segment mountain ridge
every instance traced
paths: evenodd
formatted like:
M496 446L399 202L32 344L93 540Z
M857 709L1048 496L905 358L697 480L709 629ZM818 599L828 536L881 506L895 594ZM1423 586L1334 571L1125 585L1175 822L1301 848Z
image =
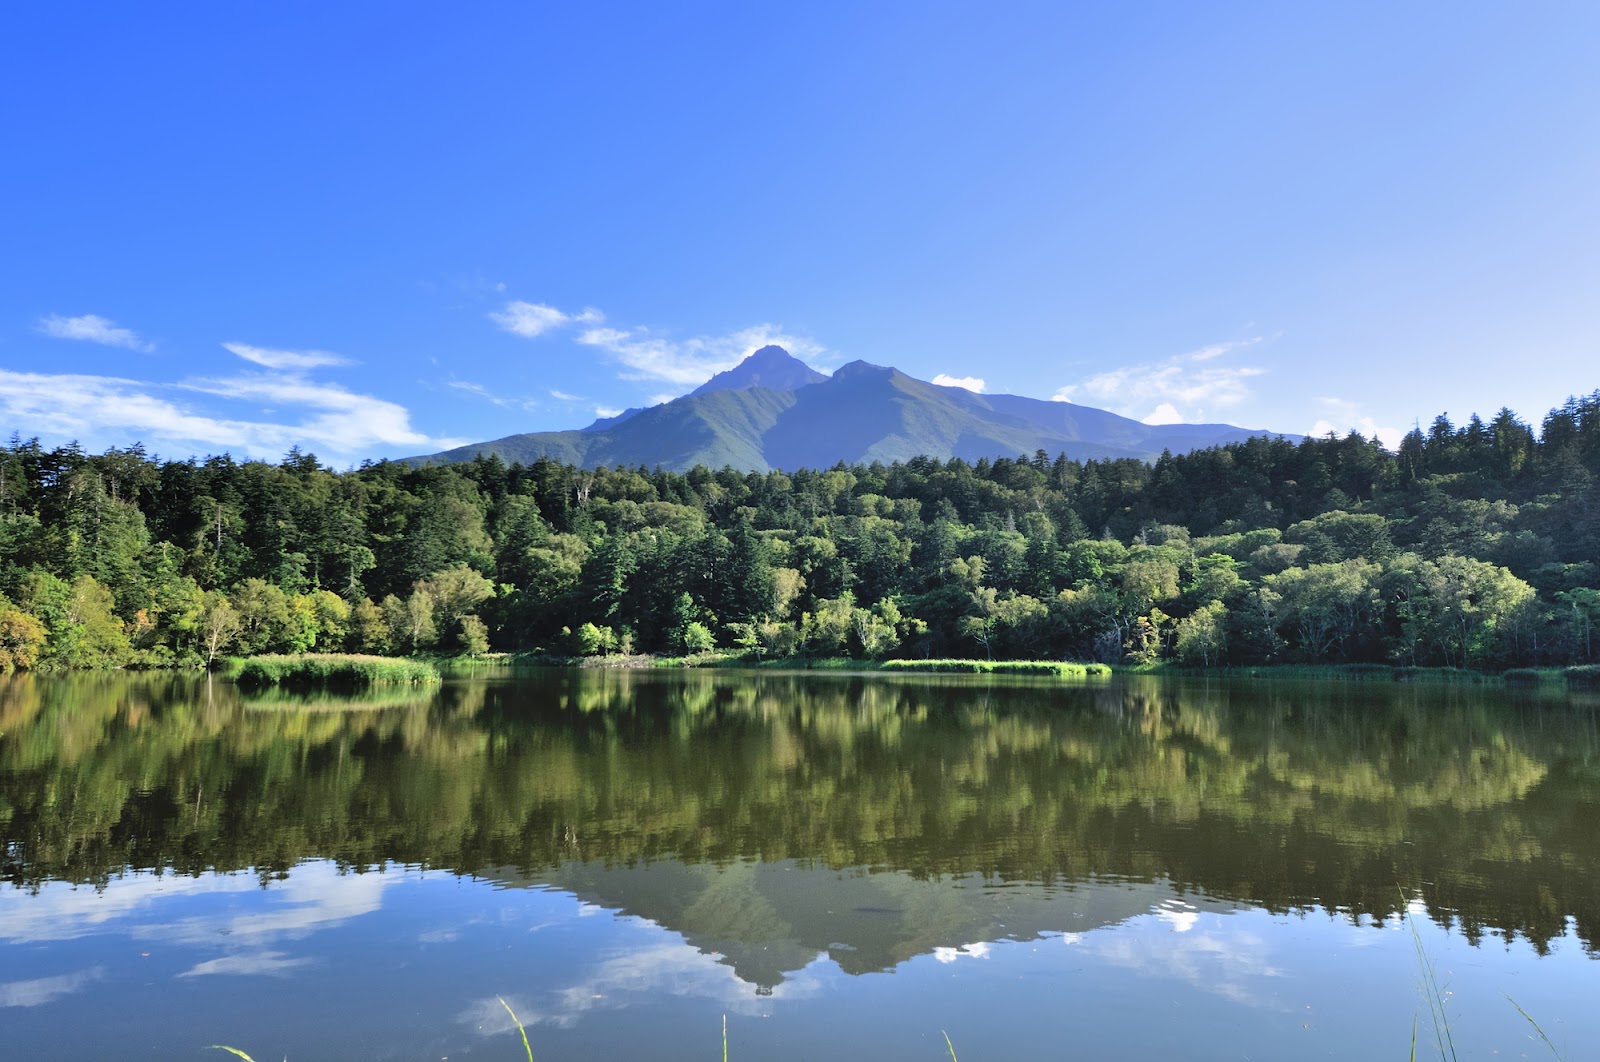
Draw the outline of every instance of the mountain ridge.
M827 377L777 346L769 344L679 399L597 420L582 429L517 434L406 460L410 463L457 462L494 454L508 461L528 463L543 457L585 467L643 465L684 472L698 464L760 472L861 462L906 460L916 456L973 460L1046 451L1076 459L1157 458L1163 451L1184 452L1265 435L1298 440L1301 436L1224 424L1151 425L1092 407L1004 394L983 394L917 379L895 368L858 360L845 364Z

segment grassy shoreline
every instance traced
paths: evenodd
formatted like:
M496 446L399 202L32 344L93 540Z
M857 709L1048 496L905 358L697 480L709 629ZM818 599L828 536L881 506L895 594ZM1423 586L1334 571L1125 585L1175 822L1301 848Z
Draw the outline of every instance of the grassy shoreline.
M349 654L304 654L300 655L267 655L245 658L230 670L230 677L244 689L261 689L275 687L298 690L330 689L361 690L376 686L434 684L441 681L440 668L425 660Z
M1141 665L1045 660L921 659L866 660L843 657L758 658L736 650L715 650L684 656L620 655L588 657L539 653L492 653L474 657L386 657L343 654L273 655L230 659L225 672L243 687L312 690L364 689L376 685L418 685L505 667L570 667L617 670L648 669L728 669L903 674L1027 675L1068 679L1107 679L1114 675L1156 675L1190 677L1329 680L1355 682L1502 685L1509 687L1565 687L1576 690L1600 689L1600 665L1562 666L1484 671L1457 668L1372 664L1283 664L1198 668L1165 662Z
M1501 671L1480 671L1451 667L1421 667L1379 664L1278 664L1197 668L1164 662L1146 665L1107 664L1045 660L917 659L866 660L841 657L794 657L758 659L738 651L718 650L687 656L561 656L542 654L504 654L498 662L505 665L615 669L661 668L732 669L908 674L935 673L1038 675L1072 678L1105 678L1115 675L1145 675L1226 678L1307 679L1362 682L1445 683L1531 687L1564 685L1573 689L1600 689L1600 668L1593 665L1509 669Z

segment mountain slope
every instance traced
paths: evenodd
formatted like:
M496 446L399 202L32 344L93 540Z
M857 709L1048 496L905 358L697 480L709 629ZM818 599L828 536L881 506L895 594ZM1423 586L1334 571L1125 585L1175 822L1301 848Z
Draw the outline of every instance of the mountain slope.
M412 461L462 461L493 452L508 461L530 462L542 456L581 466L646 465L684 471L698 464L760 471L831 466L839 462L902 461L919 455L970 460L1031 454L1038 450L1078 459L1131 457L1152 460L1164 450L1181 452L1272 433L1219 424L1154 426L1089 407L1008 395L986 395L918 380L893 369L858 361L846 365L827 378L776 347L766 347L683 398L597 422L582 430L522 434L462 447Z
M805 386L826 381L828 377L804 364L778 345L768 345L757 350L735 367L717 374L689 394L693 396L728 390L742 390L757 387L781 391L795 391Z

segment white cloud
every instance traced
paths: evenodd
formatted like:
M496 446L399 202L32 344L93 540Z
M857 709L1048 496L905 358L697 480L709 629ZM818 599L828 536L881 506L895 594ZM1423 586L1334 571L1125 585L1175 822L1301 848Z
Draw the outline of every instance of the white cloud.
M551 389L548 394L559 400L570 402L582 401L581 396L571 394L558 390Z
M1212 361L1235 350L1261 343L1263 336L1215 345L1154 363L1107 370L1077 384L1060 387L1052 397L1056 401L1069 401L1098 406L1129 416L1138 416L1143 410L1152 410L1144 418L1150 424L1204 421L1211 410L1239 405L1253 394L1248 382L1266 371L1252 366L1209 365Z
M184 978L214 975L287 976L290 971L311 963L312 959L287 957L282 952L263 950L255 952L235 954L202 962L176 976Z
M233 452L239 455L274 456L294 446L310 447L341 456L367 456L375 446L423 449L461 445L461 441L433 438L412 428L406 408L376 397L352 392L336 384L315 382L294 374L262 375L192 381L167 385L106 376L11 372L0 368L0 420L27 425L30 432L63 438L98 438L105 435ZM259 416L217 416L181 399L183 393L204 394L233 402L270 403L276 407L298 407L301 413L268 420Z
M497 392L484 385L471 381L451 380L446 382L449 388L461 391L489 402L499 407L526 410L539 409L540 401L532 397L521 397Z
M659 380L687 387L697 386L717 373L733 367L760 348L769 345L779 345L801 360L826 355L825 348L811 340L786 333L778 326L763 324L720 336L701 336L677 341L645 329L591 328L578 337L578 342L607 351L625 367L624 379Z
M506 1000L526 1027L544 1024L570 1029L587 1015L626 1008L640 1000L665 994L686 999L709 999L724 1011L747 1015L763 1015L775 1000L802 999L818 995L823 985L815 970L809 966L790 975L762 995L719 958L675 939L660 940L661 930L652 923L639 923L653 941L595 963L581 980L550 992L545 999L523 995ZM468 1006L457 1018L485 1037L514 1034L515 1026L498 997L485 997Z
M352 392L336 384L314 382L292 377L261 376L192 381L181 385L187 389L230 399L270 402L274 404L303 406L324 412L306 416L295 425L255 424L249 427L257 434L280 445L300 439L343 453L357 453L372 445L403 446L425 446L433 443L429 436L411 429L408 412L404 406L371 396Z
M1243 1005L1282 1010L1281 994L1271 982L1284 976L1265 938L1248 928L1256 912L1245 914L1246 922L1224 925L1220 912L1213 909L1204 914L1193 905L1174 897L1153 906L1148 914L1128 919L1119 924L1083 933L1063 933L1063 942L1082 952L1086 960L1126 969L1150 981L1175 980Z
M1377 438L1384 447L1392 451L1397 450L1405 434L1401 428L1380 425L1374 417L1364 414L1358 402L1333 397L1321 397L1318 402L1329 414L1325 417L1317 420L1308 433L1314 437L1326 436L1330 433L1341 436L1353 429L1369 439Z
M939 386L963 388L976 393L984 393L986 386L985 379L970 376L964 377L956 377L941 373L932 378L932 383Z
M460 390L488 401L499 406L507 406L511 404L507 399L495 394L481 384L465 381L452 380L447 383L450 388Z
M32 897L16 893L0 896L0 940L16 944L75 939L103 932L103 927L167 899L222 892L249 892L260 888L257 880L247 875L194 878L172 875L132 874L91 889L58 882L47 883Z
M237 342L222 343L225 349L243 359L268 368L287 371L308 370L313 368L349 365L350 361L342 356L328 352L315 350L295 351L261 348Z
M1252 346L1262 342L1265 337L1258 336L1247 339L1220 343L1207 346L1191 352L1183 357L1190 361L1199 362L1211 360L1234 350Z
M489 317L505 331L527 338L534 338L544 333L573 323L584 324L597 324L605 319L597 310L587 309L577 315L569 315L551 306L513 299L500 311L490 312Z
M57 338L79 340L145 352L154 351L154 345L141 339L133 330L117 326L115 322L95 314L86 314L76 317L49 315L39 320L38 329L43 334Z
M549 305L513 300L488 316L505 331L530 339L573 325L587 326L575 337L578 343L604 351L623 366L622 379L655 380L677 385L682 389L654 401L666 401L735 365L764 345L779 345L803 360L827 357L827 349L812 340L784 332L778 325L762 324L723 335L693 337L679 340L645 327L620 327L605 325L606 315L592 307L573 315ZM552 391L553 395L564 400L579 400L574 396Z
M617 408L598 406L594 411L597 417L604 419L615 417L622 414L624 410Z
M32 1007L50 1003L63 996L77 992L86 985L103 977L105 970L98 966L77 973L27 980L0 983L0 1008Z

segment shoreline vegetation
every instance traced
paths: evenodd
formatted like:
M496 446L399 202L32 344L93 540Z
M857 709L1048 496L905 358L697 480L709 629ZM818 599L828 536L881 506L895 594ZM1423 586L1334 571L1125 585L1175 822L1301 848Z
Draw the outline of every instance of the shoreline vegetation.
M1115 666L1221 669L1340 666L1410 680L1439 667L1527 682L1553 668L1600 665L1600 391L1550 411L1536 430L1507 410L1457 427L1442 416L1391 451L1355 433L1296 441L1267 437L1146 461L1036 454L973 460L932 458L790 470L580 468L543 457L525 465L487 456L455 464L370 463L340 473L295 449L280 462L154 458L137 445L96 455L14 436L0 447L0 672L212 667L229 658L346 653L406 660L508 652L574 657L696 659L714 653L814 669L813 660L849 657L860 670L920 661L1030 662L1082 661Z
M1027 675L1073 679L1107 679L1119 675L1163 675L1196 677L1331 680L1363 682L1497 684L1512 686L1562 686L1585 690L1600 690L1600 665L1532 668L1512 668L1498 671L1374 664L1278 664L1239 666L1192 667L1167 662L1139 665L1040 660L914 659L866 660L848 657L794 657L763 659L741 651L712 650L685 656L639 654L579 656L538 653L493 653L478 657L443 658L433 661L447 675L468 674L489 667L536 667L629 670L728 669L885 674Z
M228 675L243 689L258 690L274 687L295 691L364 691L374 687L429 685L441 682L440 668L425 660L354 654L309 654L293 655L271 654L241 660L228 669Z

